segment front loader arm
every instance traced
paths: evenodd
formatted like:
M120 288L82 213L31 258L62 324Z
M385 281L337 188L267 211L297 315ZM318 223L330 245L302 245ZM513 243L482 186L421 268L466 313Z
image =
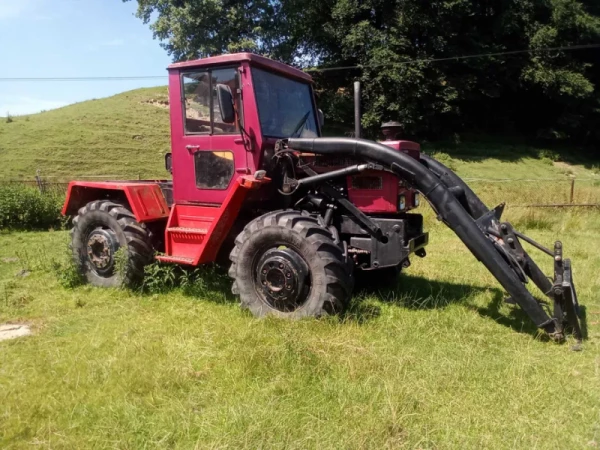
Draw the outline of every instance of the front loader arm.
M556 242L554 251L555 265L554 283L550 282L521 246L518 233L507 223L500 221L503 205L490 211L467 185L452 171L434 159L422 154L420 161L406 154L369 140L345 138L316 138L312 139L292 138L284 144L290 149L318 154L335 154L358 158L377 163L390 170L417 189L425 196L442 221L451 228L478 260L482 262L509 294L512 300L524 310L536 325L558 341L564 338L565 315L577 339L581 340L581 332L577 315L577 300L572 280L570 260L562 260L562 243ZM549 316L541 305L524 286L528 275L543 292L555 301L553 317Z

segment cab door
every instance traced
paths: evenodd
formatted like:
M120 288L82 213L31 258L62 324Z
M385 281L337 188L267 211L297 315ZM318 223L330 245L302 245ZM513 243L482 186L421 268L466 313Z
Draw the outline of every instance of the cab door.
M217 99L216 90L217 84L227 84L234 96L236 111L242 112L241 93L239 79L239 72L237 67L218 68L198 69L181 73L181 92L183 123L183 138L179 141L177 151L179 157L173 160L174 197L175 203L200 203L219 204L223 202L235 180L240 174L247 173L247 155L240 133L238 121L232 124L223 123Z

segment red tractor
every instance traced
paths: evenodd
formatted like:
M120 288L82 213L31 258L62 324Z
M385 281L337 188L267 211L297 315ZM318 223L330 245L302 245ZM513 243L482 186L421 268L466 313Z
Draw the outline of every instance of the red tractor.
M316 107L310 75L294 68L253 54L239 53L173 64L168 68L172 149L164 159L173 181L71 182L62 214L73 216L72 246L75 262L90 283L107 287L140 282L146 265L154 261L192 266L218 261L229 255L233 292L240 296L241 303L259 317L268 314L286 317L319 316L341 312L351 297L356 271L393 275L408 265L411 254L424 257L429 235L423 231L422 215L411 213L423 195L436 212L508 291L511 300L521 306L538 326L556 339L563 339L566 327L572 329L578 340L581 336L576 295L572 281L570 260L562 258L562 244L557 242L552 252L501 221L502 205L490 211L461 179L442 164L421 153L418 143L392 139L380 143L357 138L321 138L322 114ZM550 282L521 246L522 240L553 256L556 276ZM551 315L523 286L530 278L554 304ZM115 253L124 248L127 261L125 272L115 270Z

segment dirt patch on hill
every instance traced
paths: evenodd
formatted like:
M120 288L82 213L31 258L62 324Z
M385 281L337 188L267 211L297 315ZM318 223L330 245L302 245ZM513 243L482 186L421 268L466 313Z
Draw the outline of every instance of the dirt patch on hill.
M167 98L159 98L155 99L151 99L140 102L143 104L147 104L164 109L168 109L169 107L169 99Z

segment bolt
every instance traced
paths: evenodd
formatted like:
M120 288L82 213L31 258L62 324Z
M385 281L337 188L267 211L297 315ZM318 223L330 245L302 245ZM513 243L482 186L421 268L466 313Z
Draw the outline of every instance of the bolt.
M265 285L268 283L266 281L262 281L262 284Z
M292 288L292 286L291 285L287 285L286 288L286 289L291 290Z
M514 239L512 238L508 238L507 240L508 244L512 244L514 243Z
M504 231L508 230L507 229L507 225L505 224L501 224L501 229Z
M286 275L287 278L291 278L291 275L293 275L289 272L287 272Z
M285 268L284 267L284 266L281 262L279 265L280 270L281 269Z
M561 295L562 293L562 289L558 288L557 287L554 291L555 295Z
M517 261L521 262L523 258L521 256L517 256L516 259Z
M559 248L558 249L562 248L562 243L559 241L558 240L555 244L555 248Z
M394 225L393 227L393 231L396 232L400 232L401 228L399 225Z
M267 274L267 270L265 269L263 269L262 273L265 274Z
M555 259L555 261L559 262L563 259L562 258L560 255L556 255L554 259Z

